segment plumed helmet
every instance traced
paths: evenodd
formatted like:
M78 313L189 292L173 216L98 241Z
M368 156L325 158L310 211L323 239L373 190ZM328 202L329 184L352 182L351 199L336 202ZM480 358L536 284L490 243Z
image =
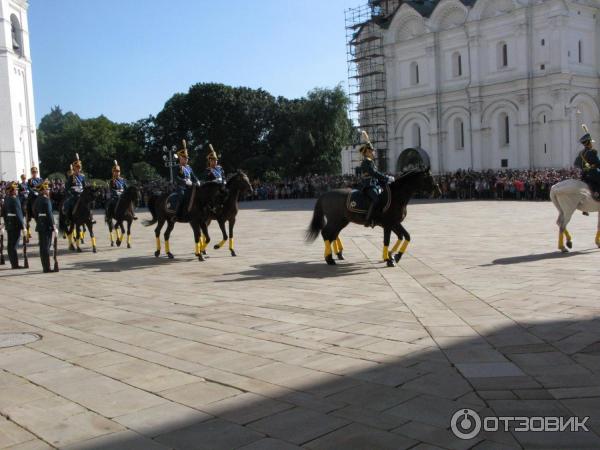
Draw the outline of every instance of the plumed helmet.
M81 169L82 167L82 162L79 157L78 153L75 154L75 159L72 164L73 169L74 168L78 168Z
M361 140L363 144L360 148L360 152L363 156L367 150L374 150L374 148L371 142L367 132L363 130L361 133Z
M9 192L16 191L18 187L18 183L13 181L13 182L8 183L5 188L6 192L11 193Z
M582 124L582 129L583 129L585 133L579 140L580 143L584 145L588 143L592 143L595 142L592 138L588 128L586 124Z
M114 160L113 163L112 172L120 172L120 166L118 164L117 160Z
M431 167L430 159L427 153L422 148L406 148L400 155L398 161L398 167L400 172L403 173L411 171L428 171Z
M209 151L207 155L207 160L218 160L218 156L213 147L212 144L209 144Z
M181 157L189 158L189 156L187 148L187 144L185 140L182 140L182 147L181 149L177 151L177 155Z

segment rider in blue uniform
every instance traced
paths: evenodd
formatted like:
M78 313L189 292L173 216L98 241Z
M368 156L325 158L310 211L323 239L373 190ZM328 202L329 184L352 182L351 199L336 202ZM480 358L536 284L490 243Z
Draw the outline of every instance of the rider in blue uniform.
M174 216L174 220L185 220L185 206L189 200L193 184L200 184L200 182L194 173L192 169L188 164L189 158L186 141L183 139L183 148L178 151L177 155L179 159L179 165L177 169L175 178L176 186L177 200L176 215Z
M45 181L39 176L39 172L37 167L33 166L30 170L31 174L31 178L28 180L27 184L29 195L35 197L33 200L38 197L39 193L37 187Z
M580 139L580 143L584 145L584 147L578 155L575 161L575 166L582 170L582 181L586 182L589 186L595 199L599 200L600 184L600 159L597 152L592 145L594 141L589 133L585 133Z
M70 219L75 205L81 194L86 186L86 181L85 177L81 171L82 167L82 163L77 153L76 155L76 159L71 165L65 185L67 196L63 207L63 211L66 217Z
M363 156L363 160L360 166L361 184L361 189L369 198L371 202L365 221L365 227L369 226L374 227L375 223L373 216L375 211L378 206L383 187L388 183L388 176L378 171L374 161L374 148L368 138L367 132L363 132L363 136L367 142L360 148L360 152Z
M216 209L223 203L227 194L225 173L222 167L218 163L218 157L211 143L209 146L210 151L207 156L207 167L202 175L202 181L214 182L220 184L221 188L213 203L210 206L213 212L216 213Z
M20 178L22 180L21 181L18 186L18 197L21 204L22 209L25 210L26 205L28 197L29 197L29 190L26 175L22 174Z

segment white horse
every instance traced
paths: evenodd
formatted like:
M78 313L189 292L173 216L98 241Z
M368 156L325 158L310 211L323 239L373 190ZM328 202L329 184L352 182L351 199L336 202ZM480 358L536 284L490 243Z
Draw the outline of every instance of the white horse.
M570 221L575 210L579 210L585 212L599 212L597 231L595 239L596 246L600 247L600 202L595 200L587 184L582 181L574 179L569 179L560 182L552 186L550 192L550 198L559 212L559 216L557 220L557 224L559 228L558 247L560 251L564 253L568 252L567 248L572 248L572 239L570 234L567 229L567 225ZM566 236L566 248L564 240Z

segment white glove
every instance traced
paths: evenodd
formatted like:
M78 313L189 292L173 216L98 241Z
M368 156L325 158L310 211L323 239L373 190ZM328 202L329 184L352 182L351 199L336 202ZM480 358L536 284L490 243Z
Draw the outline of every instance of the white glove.
M392 176L388 176L388 182L391 183L395 181L395 177Z
M190 186L192 185L192 181L190 179L186 179L185 182L186 186Z
M196 184L199 188L201 186L201 182L199 181L197 181Z

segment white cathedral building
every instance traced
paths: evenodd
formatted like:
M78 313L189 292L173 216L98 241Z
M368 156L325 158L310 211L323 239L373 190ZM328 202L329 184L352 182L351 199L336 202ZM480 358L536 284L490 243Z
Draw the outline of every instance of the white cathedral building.
M388 19L371 32L379 33L385 70L385 105L387 156L387 170L393 173L399 153L407 147L421 146L430 154L434 172L446 172L461 169L541 168L572 166L579 147L578 140L583 133L580 125L585 122L598 142L600 137L599 89L600 33L600 0L414 0L395 2L394 11L387 11ZM343 156L344 172L349 173L357 158ZM368 32L366 28L357 34Z
M32 77L27 14L28 6L27 0L0 0L0 180L17 180L21 174L26 174L29 178L31 166L38 164L38 155L33 96Z

